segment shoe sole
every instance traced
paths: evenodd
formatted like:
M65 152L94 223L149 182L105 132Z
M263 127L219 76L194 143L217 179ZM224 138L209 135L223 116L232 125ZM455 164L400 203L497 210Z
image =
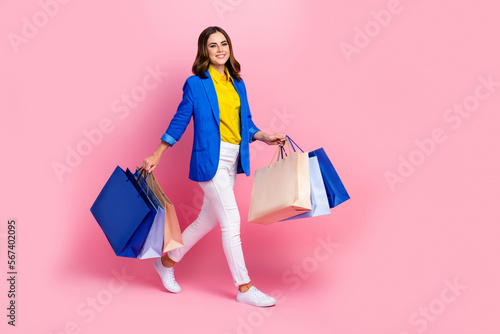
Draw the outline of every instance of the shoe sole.
M250 302L248 302L244 300L238 300L237 298L237 302L238 302L249 305L259 307L271 307L276 305L276 303L275 303L268 305L260 305L254 304Z

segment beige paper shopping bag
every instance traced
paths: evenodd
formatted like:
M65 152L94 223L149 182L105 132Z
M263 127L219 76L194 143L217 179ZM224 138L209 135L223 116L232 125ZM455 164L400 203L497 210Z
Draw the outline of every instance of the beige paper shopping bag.
M296 152L268 166L256 170L254 178L248 218L249 222L267 225L311 210L309 164L308 153L304 153Z
M180 227L174 206L169 200L164 193L152 172L146 179L148 185L153 192L165 211L165 224L164 229L163 252L166 252L173 249L183 246L183 244Z
M166 214L165 221L164 238L163 253L173 249L183 246L182 236L177 216L175 210L174 205L167 199L165 210Z

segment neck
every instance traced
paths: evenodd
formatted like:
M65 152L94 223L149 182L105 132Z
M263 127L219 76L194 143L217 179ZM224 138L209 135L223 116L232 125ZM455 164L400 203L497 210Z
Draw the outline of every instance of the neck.
M225 76L224 65L212 64L210 65L218 72L222 75Z

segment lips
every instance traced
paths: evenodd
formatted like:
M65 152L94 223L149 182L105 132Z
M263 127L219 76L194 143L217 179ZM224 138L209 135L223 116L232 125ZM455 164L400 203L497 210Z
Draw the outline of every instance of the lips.
M225 58L226 55L216 55L216 58L221 59Z

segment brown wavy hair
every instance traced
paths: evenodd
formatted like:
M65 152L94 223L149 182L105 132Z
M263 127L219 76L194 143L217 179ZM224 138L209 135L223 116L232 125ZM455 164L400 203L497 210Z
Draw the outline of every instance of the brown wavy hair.
M241 81L240 70L240 66L239 62L235 59L233 51L232 44L231 40L228 34L221 28L217 26L210 26L202 31L198 39L198 48L196 58L192 67L193 74L197 75L202 78L208 78L205 74L205 72L208 68L210 64L207 42L210 35L219 32L223 34L227 41L229 46L230 54L228 61L226 61L225 66L227 67L230 74L236 81Z

